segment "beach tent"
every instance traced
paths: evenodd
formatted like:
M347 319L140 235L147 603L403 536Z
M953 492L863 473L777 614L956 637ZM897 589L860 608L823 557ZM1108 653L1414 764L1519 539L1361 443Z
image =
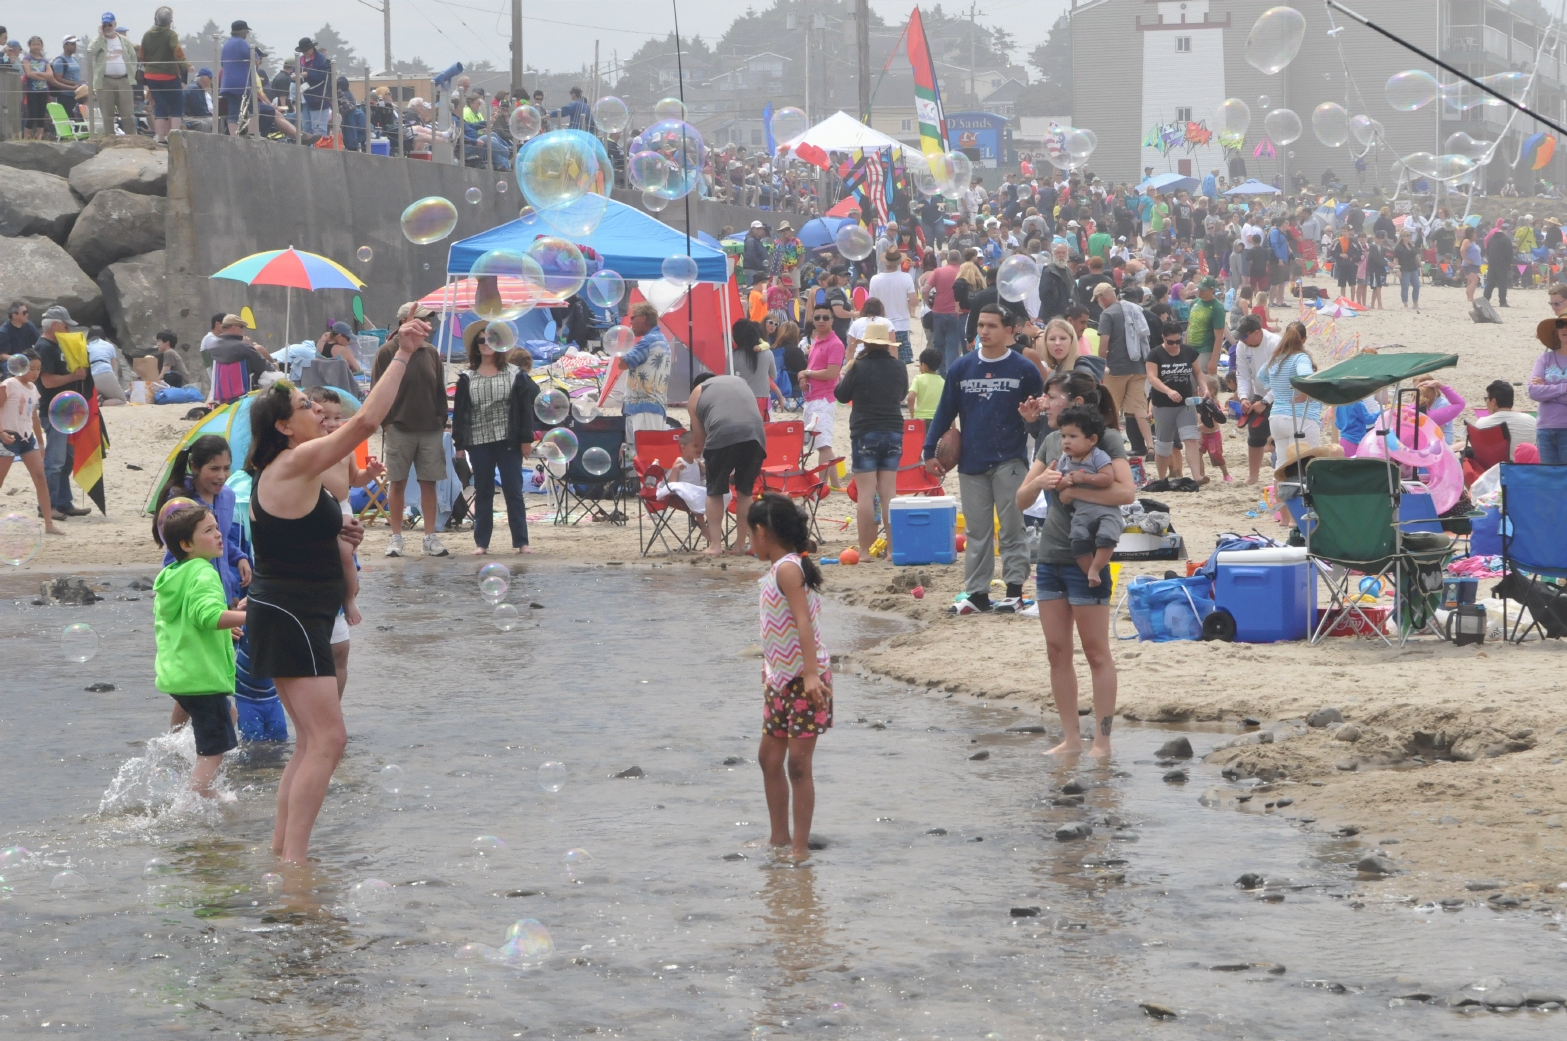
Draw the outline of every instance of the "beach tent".
M1269 184L1253 179L1249 179L1241 184L1227 190L1222 194L1229 196L1280 194L1280 190Z
M1172 172L1153 176L1137 185L1137 191L1145 193L1151 190L1156 190L1162 193L1186 191L1196 191L1200 186L1201 182L1196 178Z
M828 152L852 152L858 148L873 149L892 148L894 156L901 155L905 147L903 143L869 127L844 111L840 110L794 138L779 143L779 150L793 150L802 144L809 144Z

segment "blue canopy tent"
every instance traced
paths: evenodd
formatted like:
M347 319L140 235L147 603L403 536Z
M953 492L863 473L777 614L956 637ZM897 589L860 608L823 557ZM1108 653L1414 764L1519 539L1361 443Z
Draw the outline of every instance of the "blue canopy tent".
M1145 193L1150 190L1156 190L1162 193L1168 192L1195 191L1200 187L1201 182L1196 178L1172 172L1153 176L1137 185L1135 190Z
M1241 184L1227 190L1223 194L1227 196L1260 195L1267 195L1280 194L1281 190L1270 184L1253 179L1249 179Z

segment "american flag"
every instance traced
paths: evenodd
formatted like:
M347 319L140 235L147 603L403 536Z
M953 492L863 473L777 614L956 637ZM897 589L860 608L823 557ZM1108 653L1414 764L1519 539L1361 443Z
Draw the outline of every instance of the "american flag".
M889 222L888 196L892 181L892 157L890 148L869 150L857 149L852 155L848 170L844 177L845 189L854 193L861 203L862 212L875 212L877 226L883 226Z

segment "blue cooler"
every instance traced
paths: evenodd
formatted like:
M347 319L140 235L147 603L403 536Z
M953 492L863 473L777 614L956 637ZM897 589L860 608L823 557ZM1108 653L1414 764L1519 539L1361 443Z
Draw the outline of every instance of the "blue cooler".
M376 137L371 139L370 144L370 151L372 155L386 156L390 156L390 141L386 138Z
M1218 553L1214 595L1218 605L1235 619L1237 642L1266 643L1306 639L1315 616L1315 584L1305 548L1279 547L1244 551L1231 551Z
M952 564L956 561L957 500L950 496L900 496L892 499L888 509L892 548L891 561L896 565Z

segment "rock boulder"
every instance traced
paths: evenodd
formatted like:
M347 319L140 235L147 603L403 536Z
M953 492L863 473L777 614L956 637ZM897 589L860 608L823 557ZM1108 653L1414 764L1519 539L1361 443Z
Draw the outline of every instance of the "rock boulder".
M106 189L96 194L79 215L65 245L85 273L94 278L108 265L125 258L164 249L166 199L129 192L122 189Z
M65 142L61 143L29 140L13 140L0 143L0 165L19 169L39 171L65 177L76 166L97 155L100 149L98 144L85 142Z
M45 172L13 168L0 177L0 235L9 236L44 235L63 245L82 207L65 177Z
M66 306L75 321L83 324L101 322L107 317L102 293L97 284L83 273L72 257L58 244L45 236L0 237L0 300L26 302L33 314L41 316L48 307L57 303Z
M151 344L159 331L167 326L165 275L165 251L157 250L108 265L97 278L109 316L121 344L128 345Z
M72 168L69 174L70 185L83 199L91 200L98 192L109 189L119 189L143 195L165 195L167 189L168 157L166 152L130 147L103 150L96 156Z

